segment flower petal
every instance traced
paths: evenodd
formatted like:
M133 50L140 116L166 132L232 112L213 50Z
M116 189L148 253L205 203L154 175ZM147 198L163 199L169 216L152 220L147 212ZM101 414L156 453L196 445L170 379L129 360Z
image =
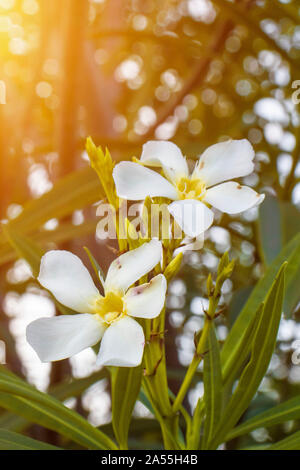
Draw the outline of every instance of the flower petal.
M101 342L100 349L97 359L97 365L127 367L136 367L141 363L142 359L145 340L143 329L135 320L125 315L122 319L111 324L106 331Z
M228 182L221 184L207 190L205 197L205 201L221 211L230 214L234 214L239 213L259 204L264 200L264 194L260 194L246 186L242 186L235 182Z
M54 250L46 253L42 258L38 280L42 286L51 291L57 300L68 307L80 313L92 313L94 300L100 296L100 295L87 269L79 258L70 252L59 250Z
M186 160L183 156L179 147L175 144L171 142L167 141L150 141L143 145L143 149L142 154L140 159L144 164L155 167L162 167L167 175L174 181L174 179L186 176L188 176L188 166Z
M184 200L176 201L172 203L168 206L169 211L183 231L187 235L191 237L197 237L202 233L209 228L213 221L214 216L213 213L206 205L199 201L191 199L186 199Z
M196 238L192 239L188 237L183 240L183 244L178 247L174 252L174 256L175 256L180 253L184 253L187 251L197 251L203 248L204 242L204 232L199 235Z
M98 315L87 314L66 315L50 318L41 318L32 322L27 326L26 335L27 340L39 357L42 362L47 362L60 360L68 358L91 346L95 345L102 337L106 328Z
M125 292L131 285L153 269L161 260L162 254L162 246L160 241L153 239L149 243L145 243L136 249L135 249L123 254L113 261L109 268L105 282L105 292L114 291L118 291Z
M166 279L164 275L160 274L156 276L148 283L129 289L124 299L125 307L127 314L134 317L153 319L158 316L163 308L165 300L167 285Z
M201 156L199 162L196 166L194 171L193 176L202 179L208 187L224 181L238 177L245 176L253 172L254 166L253 159L255 154L252 146L248 140L243 139L241 140L229 140L225 142L218 143L209 147Z
M121 162L114 168L113 175L118 196L124 199L131 200L144 200L147 196L154 197L158 196L161 197L165 197L174 200L178 197L175 187L162 176L154 171L139 164L131 162Z

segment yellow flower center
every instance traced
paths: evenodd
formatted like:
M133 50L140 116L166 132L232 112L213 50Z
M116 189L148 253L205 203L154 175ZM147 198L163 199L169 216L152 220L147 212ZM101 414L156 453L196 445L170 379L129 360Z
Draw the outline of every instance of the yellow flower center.
M114 292L110 292L106 294L106 296L101 298L97 300L95 307L95 313L99 315L105 323L110 324L115 321L120 319L121 317L125 315L122 297Z
M205 195L206 190L206 186L204 182L197 178L193 178L183 177L177 182L177 188L179 195L180 199L191 199L202 200Z

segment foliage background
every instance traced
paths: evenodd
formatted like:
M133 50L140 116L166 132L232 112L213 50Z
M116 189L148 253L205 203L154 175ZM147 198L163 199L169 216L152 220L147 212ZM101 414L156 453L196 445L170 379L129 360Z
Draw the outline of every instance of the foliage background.
M261 206L259 218L256 210L249 211L240 217L222 216L208 233L204 251L187 255L184 267L170 288L168 303L167 359L171 390L176 393L185 368L193 356L193 334L202 327L206 303L205 282L208 272L216 270L218 258L226 250L238 261L232 281L226 281L223 293L224 315L218 319L218 337L221 342L253 286L282 247L299 230L300 184L299 148L300 142L299 104L292 102L293 82L300 79L300 40L299 7L297 0L243 0L232 2L224 0L102 0L51 0L0 0L0 78L6 84L6 104L0 105L0 217L46 249L58 247L74 251L87 261L81 246L87 245L105 268L115 255L113 242L104 243L95 238L97 200L101 200L101 189L94 173L89 169L84 148L85 137L90 134L98 145L107 146L116 161L140 155L142 143L152 138L173 140L188 157L195 158L209 145L226 138L249 138L257 153L255 174L243 179L245 183L267 194L266 202ZM7 363L12 370L43 390L56 387L71 376L94 376L85 383L92 386L81 396L83 388L62 398L97 425L105 425L109 430L110 400L104 375L93 368L94 353L90 351L71 360L42 366L24 339L25 326L34 318L54 314L55 307L47 295L37 287L25 262L16 259L16 255L0 232L1 295L0 336L7 343ZM299 312L296 301L292 306L289 318L282 320L277 348L270 367L248 414L254 414L300 393L300 365L292 365L291 356L300 337ZM136 419L131 428L131 446L156 447L160 438L156 425L150 421L141 403L136 409ZM249 436L231 441L226 447L235 449L247 445L281 439L299 427L299 421L291 422L256 431ZM57 434L37 426L31 426L27 431L28 435L55 444L59 443ZM185 405L193 407L203 391L201 370ZM23 427L4 412L0 415L0 427L17 430Z

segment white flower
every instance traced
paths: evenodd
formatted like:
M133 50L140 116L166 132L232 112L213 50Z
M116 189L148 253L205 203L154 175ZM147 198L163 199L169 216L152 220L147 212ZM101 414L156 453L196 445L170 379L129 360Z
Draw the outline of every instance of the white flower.
M221 211L230 214L239 213L259 204L263 201L264 197L248 187L229 180L247 175L253 172L254 166L254 151L250 143L245 139L243 140L231 140L210 146L200 157L192 173L189 174L188 165L180 150L174 143L165 141L150 141L144 145L140 161L141 164L130 162L121 162L115 168L113 174L118 196L130 200L141 200L147 197L164 197L174 201L168 207L170 212L185 234L191 237L197 237L211 226L213 219L213 211L209 208L212 206ZM165 178L154 171L143 166L161 167Z
M130 287L143 276L149 272L161 261L162 251L161 243L157 240L152 240L136 249L122 255L112 262L103 285L105 296L100 295L88 271L79 258L70 252L57 250L48 252L43 256L38 279L41 285L50 291L60 303L78 312L78 314L39 319L29 324L27 328L27 340L43 362L55 361L70 357L86 348L94 345L102 339L96 364L103 365L130 367L138 366L142 360L145 339L143 329L133 317L149 319L157 317L160 313L164 305L167 285L165 277L161 274L157 275L149 282L136 287Z

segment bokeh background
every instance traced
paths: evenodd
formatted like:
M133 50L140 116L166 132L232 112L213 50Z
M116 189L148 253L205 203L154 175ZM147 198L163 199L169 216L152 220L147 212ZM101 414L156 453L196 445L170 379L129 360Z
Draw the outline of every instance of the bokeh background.
M216 215L216 224L207 232L204 250L187 254L184 266L170 287L168 301L167 361L171 389L175 393L193 354L193 335L201 328L207 303L205 283L208 272L215 272L220 255L227 250L237 261L233 277L225 283L223 290L224 315L218 319L217 334L221 343L253 286L282 247L299 230L300 224L300 149L300 80L300 6L297 0L94 0L0 0L0 78L1 82L0 127L0 220L7 222L45 249L58 247L73 251L88 262L82 246L88 246L105 269L115 255L115 242L98 240L95 236L97 203L102 197L96 176L89 167L84 147L86 136L91 135L97 145L107 146L116 161L140 155L142 143L151 139L173 140L193 160L209 145L228 138L249 138L256 151L255 173L243 179L244 183L268 195L259 212L253 208L240 216ZM86 378L86 391L74 389L74 396L60 396L67 404L110 432L110 396L105 372L96 369L94 350L87 350L71 359L50 365L41 363L24 339L26 325L35 318L55 315L55 304L35 282L28 264L19 259L7 242L0 228L0 338L7 343L7 366L42 390L59 391L59 384L72 378ZM276 350L268 372L248 413L253 414L300 393L300 364L293 364L292 353L300 348L300 314L295 300L286 319L282 320ZM146 408L138 402L131 430L131 446L144 448L161 446L159 431ZM283 438L288 433L299 428L299 421L291 421L268 429L261 429L227 444L232 449ZM54 433L37 426L27 426L0 409L0 427L16 430L27 428L28 435L54 443L59 439ZM200 369L185 405L192 409L203 392L202 377Z

